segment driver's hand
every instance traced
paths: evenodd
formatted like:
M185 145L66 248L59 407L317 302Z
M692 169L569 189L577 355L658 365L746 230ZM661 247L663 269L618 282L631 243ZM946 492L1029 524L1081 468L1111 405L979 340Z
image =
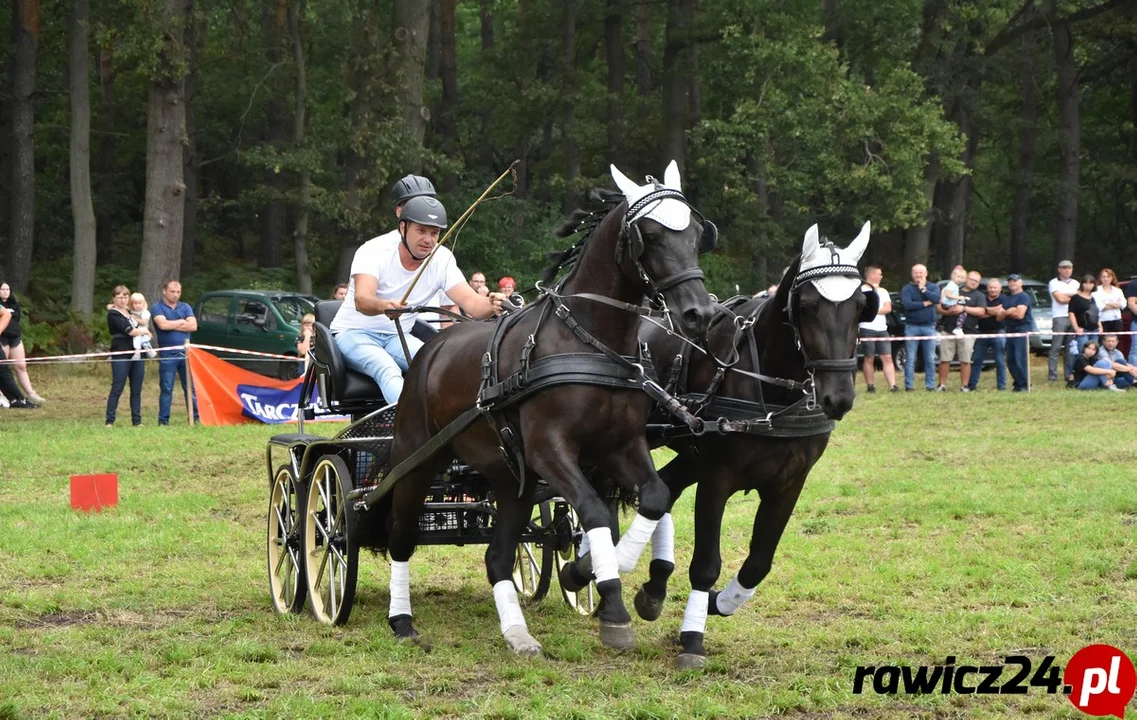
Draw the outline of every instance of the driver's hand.
M391 310L405 307L405 304L399 300L392 299L390 300L384 300L385 307L383 308L383 312L390 316L392 315L388 312Z
M493 314L500 317L503 313L503 300L507 297L503 294L498 292L491 292L488 293L487 297L490 301L493 309Z

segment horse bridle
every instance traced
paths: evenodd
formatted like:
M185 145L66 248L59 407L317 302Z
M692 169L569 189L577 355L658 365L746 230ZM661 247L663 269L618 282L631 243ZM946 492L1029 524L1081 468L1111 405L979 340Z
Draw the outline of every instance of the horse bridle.
M837 247L828 240L823 240L821 247L830 251L832 262L801 271L795 276L789 292L785 309L788 319L787 325L791 328L796 346L805 361L804 367L811 377L816 372L840 372L851 373L857 369L856 357L841 359L811 359L802 341L797 306L800 301L800 290L803 285L814 280L827 277L844 277L861 279L861 274L855 265L841 263Z
M641 257L644 251L644 242L637 224L640 215L649 206L667 199L674 199L684 203L694 213L698 216L703 227L703 235L700 239L699 251L703 252L709 236L712 248L717 235L717 228L689 203L681 191L663 186L648 175L648 180L654 183L655 189L630 204L622 220L621 229L616 251L616 263L622 267L623 257L626 252L632 259L639 279L648 289L647 295L652 302L665 307L662 293L685 282L705 279L703 271L698 267L684 269L657 282L649 276L642 264Z

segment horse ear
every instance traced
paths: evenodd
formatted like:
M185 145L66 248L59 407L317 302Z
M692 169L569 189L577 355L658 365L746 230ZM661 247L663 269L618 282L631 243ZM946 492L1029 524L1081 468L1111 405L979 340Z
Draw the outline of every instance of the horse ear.
M813 224L807 231L805 235L801 256L803 261L809 258L819 250L819 233L817 224Z
M859 234L849 246L842 253L844 262L849 265L856 265L866 250L870 235L871 225L871 221L867 221L863 226Z
M620 171L619 171L613 163L610 167L612 176L618 188L626 197L630 198L639 194L640 187L635 182L631 180Z
M678 190L682 190L680 174L676 161L672 160L665 170L663 184L668 187Z

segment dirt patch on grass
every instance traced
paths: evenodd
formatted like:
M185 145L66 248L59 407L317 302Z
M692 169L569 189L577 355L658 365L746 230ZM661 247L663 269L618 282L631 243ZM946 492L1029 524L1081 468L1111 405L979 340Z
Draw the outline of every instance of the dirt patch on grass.
M34 628L43 629L60 628L81 625L93 624L99 622L99 617L97 613L89 611L79 611L77 612L60 612L44 614L32 619L16 622L16 628Z

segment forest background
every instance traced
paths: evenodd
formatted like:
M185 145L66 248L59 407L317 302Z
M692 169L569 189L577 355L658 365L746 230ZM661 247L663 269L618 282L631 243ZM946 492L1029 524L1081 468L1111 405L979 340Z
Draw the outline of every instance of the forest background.
M721 228L720 247L702 259L710 290L722 296L754 292L777 280L811 224L843 246L866 219L874 224L866 261L885 266L887 288L899 289L912 262L927 262L935 278L958 263L994 275L1015 271L1048 280L1058 259L1072 258L1079 274L1112 266L1122 278L1137 272L1137 3L1124 0L298 0L13 0L11 32L0 41L0 279L12 284L26 309L25 342L38 352L89 348L105 337L101 309L113 285L124 282L156 301L164 278L180 277L190 302L207 290L242 287L295 289L322 297L347 276L356 246L394 226L389 187L408 171L429 175L455 218L512 161L519 160L513 194L483 204L455 242L460 267L531 287L550 250L566 244L550 232L593 186L610 186L609 162L635 178L660 174L672 158L679 163L687 196Z

